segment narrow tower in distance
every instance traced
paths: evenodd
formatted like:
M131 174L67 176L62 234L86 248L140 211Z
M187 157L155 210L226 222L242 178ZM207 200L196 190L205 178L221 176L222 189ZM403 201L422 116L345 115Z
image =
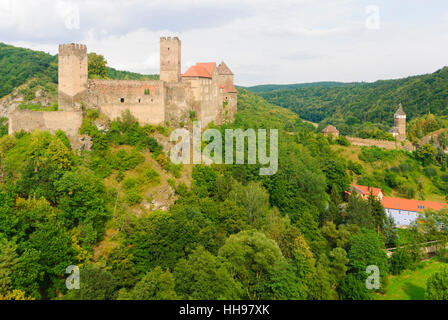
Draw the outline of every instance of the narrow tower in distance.
M394 123L396 128L397 128L398 133L398 137L401 141L406 139L406 115L404 111L401 102L398 109L394 115Z
M160 80L168 82L176 82L180 81L181 67L181 42L178 37L160 37Z
M58 100L59 110L66 111L70 111L80 109L80 102L87 89L88 73L88 62L87 49L86 45L71 43L73 44L63 44L59 45L58 68Z

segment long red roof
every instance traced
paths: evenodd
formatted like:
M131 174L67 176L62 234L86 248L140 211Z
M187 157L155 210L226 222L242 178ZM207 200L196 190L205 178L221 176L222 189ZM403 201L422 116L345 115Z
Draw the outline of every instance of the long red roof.
M426 209L440 210L444 208L448 208L448 204L446 203L426 201L410 199L383 197L382 201L383 205L387 209L391 209L409 211L418 212L422 212Z
M183 77L195 77L212 78L212 76L216 63L212 62L208 63L197 63L193 66L188 69L182 76Z
M226 82L223 87L225 93L237 93L237 91L235 87L234 86L233 82L230 80L226 81Z

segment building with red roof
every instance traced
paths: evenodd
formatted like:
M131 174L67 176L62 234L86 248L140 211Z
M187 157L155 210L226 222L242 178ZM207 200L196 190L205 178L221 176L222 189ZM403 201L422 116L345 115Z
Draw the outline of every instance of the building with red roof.
M327 127L322 130L322 134L323 132L324 136L327 136L332 135L334 137L338 137L339 135L339 130L335 127L332 125L328 125Z
M192 89L192 96L202 104L208 106L200 109L200 116L207 123L213 121L217 123L225 122L225 116L235 114L237 109L237 91L234 85L234 75L228 66L223 61L217 66L215 62L198 62L181 75L182 82L189 84ZM215 112L218 107L223 109L221 113Z
M444 209L448 209L448 204L446 203L408 199L387 197L383 197L382 203L388 216L392 216L394 219L396 225L400 227L405 227L417 221L421 215L425 210L430 209L437 211Z
M367 200L370 194L372 194L381 201L384 195L381 189L368 186L357 185L353 185L350 189L349 194L353 192L355 192L359 195L364 199Z
M355 192L360 195L363 199L367 199L370 194L372 194L379 199L382 203L387 215L393 217L395 224L399 227L406 227L417 221L419 217L425 210L430 209L438 211L444 209L448 209L448 203L447 203L410 199L386 197L381 189L359 185L353 185L348 193L349 194Z

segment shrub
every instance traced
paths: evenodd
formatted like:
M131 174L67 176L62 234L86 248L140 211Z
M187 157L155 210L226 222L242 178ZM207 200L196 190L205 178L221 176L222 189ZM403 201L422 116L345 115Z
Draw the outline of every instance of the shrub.
M127 199L125 200L131 205L135 205L141 203L142 199L143 199L139 191L134 189L129 189L131 190L126 190Z
M168 136L169 135L169 131L168 128L165 127L161 125L158 125L156 128L157 131L165 136Z
M437 174L437 169L433 166L428 166L430 167L425 167L424 170L425 175L429 178L431 178L436 177L438 173Z
M348 169L352 171L354 173L358 175L361 175L365 173L365 170L361 163L356 161L349 160L348 163Z
M0 137L4 136L8 134L8 119L5 117L0 117Z
M397 249L392 256L390 260L390 270L392 274L397 275L401 273L404 270L410 267L413 261L412 260L412 256L411 256L406 248L402 249Z
M160 183L160 177L158 173L155 169L151 168L148 168L143 171L142 175L144 183L156 184Z
M95 109L91 109L87 111L86 116L89 119L93 121L97 119L99 116L99 111Z
M340 136L335 140L337 144L344 146L349 146L351 145L347 138L344 136Z
M128 190L135 189L140 187L140 184L137 178L129 176L124 179L122 185L123 189Z

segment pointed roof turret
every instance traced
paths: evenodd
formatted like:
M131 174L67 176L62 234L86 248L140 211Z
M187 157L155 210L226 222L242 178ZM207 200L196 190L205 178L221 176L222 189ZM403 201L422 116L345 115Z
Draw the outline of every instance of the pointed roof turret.
M400 102L398 110L396 111L395 116L406 116L406 115L402 107L402 105Z
M218 73L222 75L234 75L227 65L222 61L220 65L219 63L218 69Z

